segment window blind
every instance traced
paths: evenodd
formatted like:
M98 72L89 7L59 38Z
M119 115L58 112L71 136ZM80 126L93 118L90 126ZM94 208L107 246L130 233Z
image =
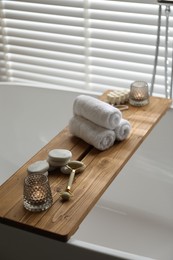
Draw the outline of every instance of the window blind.
M19 1L2 0L1 9L1 22L0 55L3 57L2 62L7 70L6 74L9 80L20 81L26 81L51 85L56 87L85 89L91 91L102 92L106 89L112 89L116 87L129 87L132 81L139 80L146 80L150 85L152 76L156 41L158 15L158 6L157 1L134 1L92 0L35 0L37 1L27 0ZM163 8L160 45L155 90L159 93L164 93L164 58L165 36L165 24L166 16ZM171 6L168 51L168 72L171 73L171 65L173 34L173 10Z

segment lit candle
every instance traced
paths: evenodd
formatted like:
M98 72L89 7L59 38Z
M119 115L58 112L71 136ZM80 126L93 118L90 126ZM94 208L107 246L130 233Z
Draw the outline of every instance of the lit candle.
M143 106L148 104L149 102L148 85L146 82L142 81L136 81L132 83L130 89L129 102L131 105L138 106Z
M51 191L49 183L48 178L46 175L38 173L32 173L25 177L24 184L24 192L23 196L24 206L27 210L35 212L42 211L48 209L52 204L53 200Z
M33 192L31 194L31 198L34 203L42 203L44 202L46 198L46 194L44 190L43 190L41 186L34 186L33 188Z
M141 99L142 101L145 97L146 96L141 93L137 93L139 92L137 90L136 93L135 98L140 101Z

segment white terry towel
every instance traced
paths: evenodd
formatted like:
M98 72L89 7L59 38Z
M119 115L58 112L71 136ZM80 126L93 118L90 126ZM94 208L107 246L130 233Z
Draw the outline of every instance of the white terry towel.
M74 100L73 107L73 111L74 115L76 115L81 116L87 119L100 126L104 127L108 129L115 129L115 128L119 123L122 117L122 114L120 110L116 108L105 102L91 96L84 95L80 95Z
M131 130L131 126L128 120L122 118L118 126L115 128L116 140L121 141L127 138Z
M93 145L93 146L99 150L105 150L109 148L114 144L115 140L115 131L107 129L97 125L90 121L82 117L78 116L73 116L75 117L72 117L69 123L69 129L71 133L72 134L82 139L89 144Z

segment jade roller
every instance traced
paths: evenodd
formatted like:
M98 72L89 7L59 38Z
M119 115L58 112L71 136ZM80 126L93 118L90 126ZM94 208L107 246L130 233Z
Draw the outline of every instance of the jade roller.
M72 161L70 162L66 165L62 167L61 168L61 172L65 174L70 174L70 175L67 186L66 187L65 191L61 193L61 197L63 201L65 201L69 200L72 195L71 190L72 184L76 173L80 173L80 172L84 171L85 167L86 167L84 163L80 161Z

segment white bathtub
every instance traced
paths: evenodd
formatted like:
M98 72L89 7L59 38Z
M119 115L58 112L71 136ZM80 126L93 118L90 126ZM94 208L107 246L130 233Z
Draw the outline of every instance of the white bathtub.
M77 259L115 259L142 260L146 259L169 260L173 260L173 248L172 244L173 238L173 111L171 108L158 124L122 170L117 177L85 219L77 231L67 243L63 243L0 224L0 240L1 244L0 259L5 260L9 260L14 258L19 259L29 259L49 259L59 259L58 256L62 259L68 259L72 256ZM61 90L49 89L39 87L34 88L20 84L10 84L0 84L0 182L2 184L7 179L34 154L68 124L68 121L72 115L72 105L75 97L82 92L69 92ZM29 244L31 249L25 253Z

